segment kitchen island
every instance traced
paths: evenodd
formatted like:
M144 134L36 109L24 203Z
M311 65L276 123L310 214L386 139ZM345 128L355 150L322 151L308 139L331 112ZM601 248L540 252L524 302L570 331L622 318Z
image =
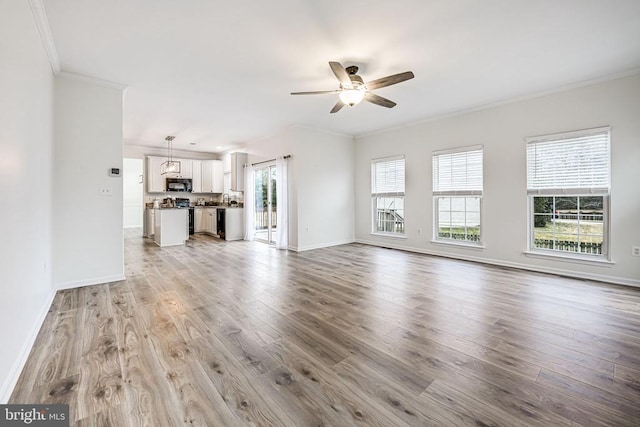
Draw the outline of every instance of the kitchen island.
M188 208L155 208L154 240L156 244L162 247L168 246L183 245L189 237L188 222Z

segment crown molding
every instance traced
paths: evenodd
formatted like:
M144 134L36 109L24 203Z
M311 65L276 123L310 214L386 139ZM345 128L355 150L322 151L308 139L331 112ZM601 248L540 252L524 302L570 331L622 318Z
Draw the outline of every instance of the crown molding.
M48 19L44 5L41 0L29 0L29 4L33 15L36 26L40 35L43 46L47 55L54 75L58 77L84 82L120 90L124 92L128 86L123 84L99 79L78 74L62 71L59 58L49 24Z
M49 60L53 73L58 74L61 70L60 62L53 38L44 6L41 0L29 0L29 4L33 14L36 26L39 32L42 43Z
M556 94L594 85L624 78L640 74L640 68L633 68L621 72L600 76L595 78L561 86L556 88L544 91L539 91L534 93L493 102L437 115L395 126L355 135L353 139L357 140L376 135L421 125L427 123L463 116L468 114L491 109Z
M56 73L56 77L92 84L110 88L125 91L128 86L124 84L113 82L79 74L61 71Z

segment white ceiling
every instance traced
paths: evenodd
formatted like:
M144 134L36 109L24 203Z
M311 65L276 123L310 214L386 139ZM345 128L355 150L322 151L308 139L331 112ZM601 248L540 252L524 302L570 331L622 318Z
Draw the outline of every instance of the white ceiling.
M640 68L640 0L329 0L223 1L215 0L43 0L62 70L128 85L124 108L124 143L164 147L164 136L175 135L174 148L216 152L273 133L287 125L302 125L355 136L484 105L551 90ZM339 86L327 63L332 59L346 65L358 65L365 81L408 70L415 72L415 79L375 91L399 104L391 110L366 103L329 115L337 95L291 96L290 91L332 90Z

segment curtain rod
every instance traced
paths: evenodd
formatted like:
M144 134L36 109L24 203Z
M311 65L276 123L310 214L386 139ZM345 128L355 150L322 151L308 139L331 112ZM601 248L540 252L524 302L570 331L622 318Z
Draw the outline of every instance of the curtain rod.
M276 158L264 161L253 163L252 162L251 166L259 165L260 164L272 162L277 160L275 159ZM282 157L285 159L287 159L291 157L291 155L286 155Z

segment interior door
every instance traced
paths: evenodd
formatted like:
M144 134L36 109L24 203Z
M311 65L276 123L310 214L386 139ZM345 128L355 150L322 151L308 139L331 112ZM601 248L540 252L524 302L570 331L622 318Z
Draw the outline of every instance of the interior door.
M276 167L274 163L260 168L255 168L255 218L254 222L255 226L255 239L269 243L275 243L275 234L277 230L276 214L277 210L276 191Z

